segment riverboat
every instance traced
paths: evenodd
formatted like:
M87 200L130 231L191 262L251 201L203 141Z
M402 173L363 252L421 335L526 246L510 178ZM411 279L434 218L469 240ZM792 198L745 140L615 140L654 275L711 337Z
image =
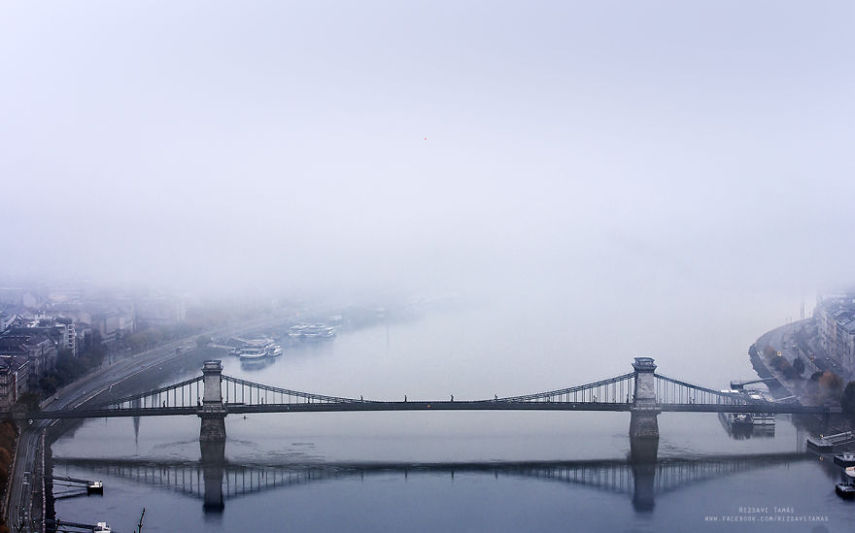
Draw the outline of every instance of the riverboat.
M849 467L855 467L855 453L851 452L843 452L845 453L835 455L833 460L836 465L846 468Z
M719 415L719 420L729 435L737 439L746 439L751 437L754 427L752 415L747 413L725 413L721 412Z
M281 356L283 352L281 346L277 344L273 344L269 346L268 345L267 351L268 349L267 353L268 357L277 357Z
M242 349L239 356L241 362L246 363L259 362L264 360L267 356L267 347L250 346Z
M844 469L844 480L836 484L835 489L836 493L842 498L849 499L855 498L855 466L851 466Z
M775 415L770 413L752 413L752 422L755 427L761 426L770 426L774 430L775 422ZM775 401L770 396L760 391L750 390L752 391L745 391L749 398L754 401L759 401L768 402Z
M334 327L323 324L298 324L290 328L288 333L289 337L300 340L308 340L329 339L336 336L336 332Z

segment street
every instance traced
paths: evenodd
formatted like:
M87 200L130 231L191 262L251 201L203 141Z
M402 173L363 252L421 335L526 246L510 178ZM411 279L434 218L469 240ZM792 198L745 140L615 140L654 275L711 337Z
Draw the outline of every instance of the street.
M41 404L43 410L47 410L79 407L116 384L185 354L187 350L195 347L195 339L201 335L219 335L226 336L239 335L252 330L269 327L285 322L284 318L258 320L229 330L214 330L193 335L123 359L111 365L105 365L61 389ZM57 421L39 420L21 427L14 464L10 474L7 495L8 501L6 522L11 531L29 532L42 531L43 522L41 501L34 505L34 492L32 488L34 483L41 484L41 479L33 479L33 475L41 433ZM184 348L180 353L175 350L180 347ZM94 522L99 517L92 517Z

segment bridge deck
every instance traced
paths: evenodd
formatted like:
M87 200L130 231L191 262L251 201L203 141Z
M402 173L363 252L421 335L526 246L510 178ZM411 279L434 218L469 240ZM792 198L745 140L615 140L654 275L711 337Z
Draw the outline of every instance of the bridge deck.
M376 401L329 403L253 404L227 404L224 410L228 414L323 412L373 412L396 411L568 411L627 412L633 409L633 403L595 402L487 401L436 401L380 402ZM717 412L783 414L834 414L841 410L823 407L775 404L757 405L688 404L659 404L653 409L665 412L699 412L713 413ZM119 417L199 415L202 411L197 407L147 407L118 409L114 408L45 411L28 414L29 418L36 419L96 418Z

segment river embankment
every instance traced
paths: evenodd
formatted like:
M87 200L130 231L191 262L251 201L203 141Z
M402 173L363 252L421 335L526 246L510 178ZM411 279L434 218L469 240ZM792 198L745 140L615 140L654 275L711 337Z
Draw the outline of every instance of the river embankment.
M210 352L205 349L195 349L195 336L169 342L145 352L122 359L112 364L106 364L66 386L39 404L43 410L74 408L143 390L152 383L162 382L184 368L200 368L202 359L222 352ZM33 508L31 491L26 489L23 478L33 471L43 430L48 430L48 444L65 431L74 431L75 423L42 420L29 423L20 424L20 433L9 478L6 499L8 505L3 517L7 524L20 524L24 520L42 523L44 516L36 517L25 510ZM286 323L290 317L271 317L250 321L226 330L212 330L201 334L206 336L241 334Z
M817 341L810 332L815 330L813 319L805 319L780 326L761 335L749 349L749 358L756 373L761 379L770 380L766 382L770 392L776 400L791 398L798 400L802 405L824 405L835 400L833 390L825 390L819 379L813 379L826 370L823 358L814 356L817 352ZM794 422L812 432L838 432L850 430L850 423L842 416L823 417L818 415L802 415L793 417ZM798 358L805 369L801 372L793 371ZM781 362L773 365L774 358L780 358Z

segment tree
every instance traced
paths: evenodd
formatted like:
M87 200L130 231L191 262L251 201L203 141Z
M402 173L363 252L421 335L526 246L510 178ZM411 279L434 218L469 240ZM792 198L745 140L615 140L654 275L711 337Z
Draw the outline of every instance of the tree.
M199 348L203 348L205 347L212 342L212 341L211 337L207 336L199 336L196 340L197 347Z
M798 376L801 377L801 376L805 370L805 365L803 360L799 357L798 357L794 360L792 365Z
M841 405L843 412L851 418L855 418L855 381L850 381L845 388L841 400Z
M783 357L777 358L781 360L779 368L783 374L787 379L793 379L799 376L798 374L792 365Z
M843 380L836 374L830 371L826 371L819 377L819 382L820 386L833 391L842 389L843 384Z

